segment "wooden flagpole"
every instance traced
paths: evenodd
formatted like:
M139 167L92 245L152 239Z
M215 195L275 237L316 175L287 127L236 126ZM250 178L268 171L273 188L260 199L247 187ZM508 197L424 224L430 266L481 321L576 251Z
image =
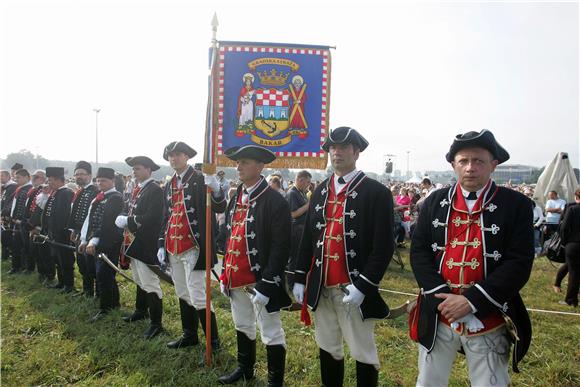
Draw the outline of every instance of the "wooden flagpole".
M211 367L212 359L212 352L211 321L211 283L212 257L212 226L211 195L211 189L206 186L206 202L205 225L205 251L206 271L205 275L206 301L206 313L205 318L206 320L205 329L206 344L205 361L206 367ZM217 39L216 39L218 23L217 14L214 13L211 24L212 26L212 43L213 55L216 55L217 51ZM212 90L209 90L209 97L213 99ZM206 151L213 151L213 149L206 149ZM209 101L210 105L213 101ZM213 119L213 117L209 117L209 119ZM213 73L213 66L211 70ZM211 73L210 77L214 75Z

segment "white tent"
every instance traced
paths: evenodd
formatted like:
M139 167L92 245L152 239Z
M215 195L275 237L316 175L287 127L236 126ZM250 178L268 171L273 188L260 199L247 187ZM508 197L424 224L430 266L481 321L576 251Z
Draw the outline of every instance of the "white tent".
M422 179L418 177L414 176L412 177L405 182L407 183L421 183Z
M563 199L570 203L574 201L574 192L578 185L578 182L575 175L567 153L563 152L559 152L549 164L545 168L539 178L535 189L533 199L543 208L545 205L549 191L556 191L561 199Z

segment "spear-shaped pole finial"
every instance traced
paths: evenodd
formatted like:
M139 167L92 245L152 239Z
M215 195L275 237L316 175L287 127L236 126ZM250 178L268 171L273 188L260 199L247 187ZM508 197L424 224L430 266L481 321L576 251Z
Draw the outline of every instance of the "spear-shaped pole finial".
M211 22L212 30L212 43L214 46L214 48L217 44L217 29L219 25L217 14L215 11Z

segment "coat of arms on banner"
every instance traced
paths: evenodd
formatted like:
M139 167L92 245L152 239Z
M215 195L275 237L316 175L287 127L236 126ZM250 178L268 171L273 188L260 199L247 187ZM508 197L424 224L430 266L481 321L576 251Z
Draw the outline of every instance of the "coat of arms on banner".
M327 47L301 46L290 46L239 44L221 42L219 49L219 93L217 156L223 161L223 151L229 147L256 144L266 147L276 153L278 157L276 165L289 167L308 164L308 158L315 158L310 163L314 169L327 162L325 154L320 148L326 136L328 113L330 55Z

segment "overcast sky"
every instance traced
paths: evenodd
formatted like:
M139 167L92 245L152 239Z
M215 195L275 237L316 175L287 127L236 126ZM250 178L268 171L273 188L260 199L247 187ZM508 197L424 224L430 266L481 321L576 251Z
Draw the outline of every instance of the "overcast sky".
M544 166L559 151L569 151L573 166L579 167L578 3L466 2L389 2L239 1L48 1L6 0L2 2L2 105L0 158L24 148L50 159L95 160L95 108L103 109L99 115L99 161L114 161L142 153L161 163L163 146L174 140L185 140L200 152L195 161L201 161L207 96L207 50L210 43L212 14L217 10L219 21L218 39L231 40L335 45L332 55L330 126L355 126L372 144L360 157L359 167L368 171L382 172L385 154L397 154L398 168L406 170L406 153L409 149L411 170L440 170L449 168L443 157L456 133L490 128L511 155L510 163Z

